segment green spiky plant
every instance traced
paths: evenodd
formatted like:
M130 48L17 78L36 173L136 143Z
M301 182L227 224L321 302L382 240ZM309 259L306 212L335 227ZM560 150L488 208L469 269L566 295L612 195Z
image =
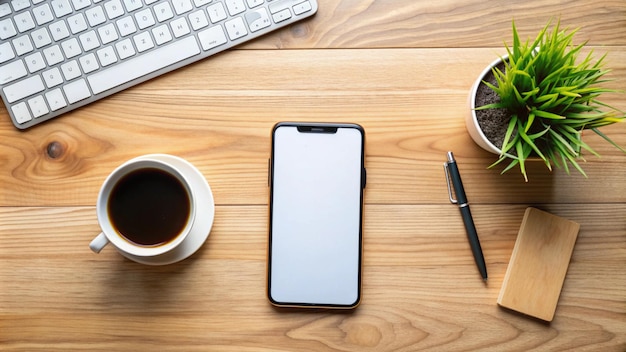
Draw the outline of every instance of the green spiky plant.
M508 110L510 116L499 159L490 168L506 160L511 161L502 172L503 173L518 165L526 181L528 181L525 164L529 157L537 156L543 160L548 168L552 171L552 166L563 167L569 175L569 164L586 176L578 161L582 159L581 148L595 155L600 156L581 139L582 130L590 129L622 151L626 151L597 129L604 126L623 121L626 117L623 112L597 100L600 94L619 91L602 87L598 85L607 81L603 79L608 70L602 68L606 54L594 63L593 51L580 61L578 55L586 43L576 46L572 44L572 38L578 29L571 31L559 29L560 22L549 32L550 22L541 30L533 42L521 42L513 21L513 47L505 46L509 57L504 60L505 70L491 69L496 79L496 85L482 81L500 96L499 102L478 107L477 110L504 108Z

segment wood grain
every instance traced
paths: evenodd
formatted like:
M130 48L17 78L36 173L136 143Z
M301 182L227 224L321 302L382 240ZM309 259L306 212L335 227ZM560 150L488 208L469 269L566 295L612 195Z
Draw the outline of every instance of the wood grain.
M541 164L530 166L530 182L527 186L517 169L501 177L498 171L486 168L497 159L474 144L465 129L464 120L468 90L479 71L494 57L496 49L454 49L455 56L444 49L379 49L369 50L264 51L234 51L201 65L194 65L116 95L24 133L17 133L8 120L5 109L0 110L0 146L3 151L3 167L0 176L0 205L93 205L100 185L111 170L126 160L141 154L161 152L179 155L198 166L211 185L219 204L265 204L271 126L276 122L286 120L357 122L365 126L367 163L371 180L366 202L385 203L447 202L442 166L447 149L456 152L471 202L512 203L564 201L571 202L626 202L626 193L613 191L626 188L626 156L590 131L584 139L603 156L600 160L591 154L584 165L588 179L575 172L569 177L562 169L551 173ZM626 50L616 51L611 56L614 78L626 83ZM626 147L626 123L603 129L618 143ZM258 74L252 59L256 54L268 63L265 74ZM607 102L626 110L626 102L609 95ZM301 62L313 54L317 59L304 67ZM233 81L225 81L222 75L232 75Z
M511 43L511 19L515 19L522 39L535 36L538 30L550 20L557 21L560 17L563 27L576 28L581 27L578 36L591 43L614 46L626 44L626 11L621 0L604 0L597 4L585 0L561 1L548 0L516 1L497 0L488 2L479 0L407 1L377 0L320 0L318 13L314 18L254 42L246 47L259 48L396 48L502 47L504 39Z
M497 301L500 306L549 322L553 319L554 315L580 227L578 223L566 219L535 208L531 207L526 209Z
M487 168L496 158L474 145L464 128L468 89L482 68L503 52L503 42L510 42L511 18L515 20L522 37L532 37L551 17L568 27L580 27L575 42L587 41L598 56L608 52L607 67L611 68L609 88L626 89L626 3L621 0L516 0L512 1L448 0L320 0L318 15L212 58L170 73L22 133L11 125L4 106L0 112L0 351L455 351L626 351L626 156L590 132L583 137L603 158L585 155L588 178L558 170L550 173L540 165L529 165L529 184L515 170L504 175ZM366 192L362 305L354 312L275 310L264 297L267 236L267 164L272 124L282 120L356 122L365 126L368 185ZM127 260L110 248L97 255L88 250L88 243L99 231L94 206L100 185L111 170L132 157L153 152L176 154L195 164L210 183L217 203L214 227L206 244L188 260L164 267L146 267ZM525 208L531 205L582 224L553 323L548 325L499 308L496 302ZM457 208L449 204L442 164L449 149L456 155L490 272L489 284L484 285L476 269ZM604 131L622 146L626 145L626 123L607 127ZM603 100L626 111L624 95L610 94Z
M617 351L626 346L624 293L626 276L623 270L611 270L607 263L623 267L626 244L624 234L626 205L615 206L614 212L599 218L603 205L550 205L549 211L573 218L583 224L554 322L548 326L497 308L496 301L524 210L522 206L478 205L473 208L490 274L489 283L485 286L476 270L457 209L450 205L371 205L366 207L364 253L363 304L353 313L277 311L265 300L266 206L218 206L213 230L205 246L188 260L166 267L148 267L128 261L109 247L97 256L87 249L88 242L99 231L93 207L6 207L0 209L0 288L0 342L5 350L93 350L132 350L158 347L163 350L302 350L448 350L509 349L500 347L538 344L547 349L551 346L587 347L593 350Z

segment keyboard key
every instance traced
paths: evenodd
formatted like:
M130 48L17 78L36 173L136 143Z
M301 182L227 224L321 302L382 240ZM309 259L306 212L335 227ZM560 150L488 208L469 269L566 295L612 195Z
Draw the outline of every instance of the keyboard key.
M87 98L91 96L89 89L85 80L80 78L79 80L69 83L62 88L69 103L72 104Z
M13 23L11 19L7 18L8 19L1 20L0 23L0 40L4 40L12 37L18 34Z
M19 32L25 32L34 28L35 28L35 23L30 12L26 11L19 14L15 15L14 20L16 25Z
M34 49L29 36L28 35L24 35L13 40L12 43L16 53L19 56L23 55L30 52L34 50Z
M33 118L28 110L28 108L24 102L22 102L12 106L11 109L18 124L22 124L31 120Z
M279 0L281 1L277 1L270 3L269 8L271 13L274 14L284 10L284 9L288 9L292 7L297 0Z
M25 61L28 69L30 73L33 73L43 69L46 68L46 64L44 60L43 56L41 52L37 52L25 57Z
M74 79L80 76L81 72L77 61L76 60L72 60L65 63L60 66L65 80L69 81Z
M222 3L218 2L206 8L212 23L216 23L223 20L227 18L227 15L224 7Z
M83 71L85 74L90 73L97 70L99 67L96 57L93 53L90 53L86 55L79 58L79 62Z
M124 0L124 3L126 8L128 12L131 12L139 9L143 7L142 6L141 0Z
M104 4L105 10L109 19L114 19L123 16L125 13L121 3L120 0L111 0L113 1L109 1Z
M173 3L176 14L179 15L191 11L193 8L193 4L192 6L191 0L174 0Z
M34 44L36 48L41 48L51 43L52 41L48 32L46 28L41 28L32 32L31 34Z
M23 80L3 88L6 97L9 103L12 103L27 97L43 91L45 88L42 80L40 76L36 75Z
M199 11L194 12L189 15L189 20L193 29L197 31L198 30L206 27L210 24L209 23L208 19L203 10L199 10Z
M68 0L52 0L51 3L54 12L56 17L60 18L69 14L73 11L70 4Z
M54 111L58 110L67 106L67 103L60 88L58 88L53 90L46 93L45 96L47 102L50 107L51 110Z
M99 50L96 52L99 59L102 67L105 67L117 62L117 58L115 54L114 50L112 46L109 46Z
M262 5L264 1L262 0L246 0L249 8L253 8Z
M167 25L162 25L158 27L157 27L152 30L152 33L155 39L155 41L157 45L162 45L172 40L173 39L171 34Z
M44 4L42 5L37 7L33 9L33 12L35 16L35 19L38 25L42 25L53 21L54 17L51 9L49 5L50 4Z
M151 36L150 36L149 32L143 32L133 37L133 40L137 48L138 52L143 52L150 49L154 47L154 43Z
M171 22L170 23L171 28L176 38L183 36L190 33L190 29L186 20L183 16Z
M149 8L144 10L140 11L135 14L135 18L137 22L137 25L139 29L144 29L154 25L155 24L155 20L150 9Z
M11 3L15 12L17 12L27 8L31 5L30 4L29 0L12 0Z
M66 57L67 59L72 58L77 56L81 54L82 52L80 48L80 46L77 39L76 38L72 38L68 40L61 43L61 46Z
M248 34L244 21L241 17L237 17L232 20L226 22L225 24L226 30L230 39L231 40L235 40L240 38Z
M39 95L35 97L28 100L28 105L33 116L36 118L40 117L48 113L49 111L43 96Z
M293 10L296 15L300 15L306 12L311 11L312 8L310 2L308 1L304 1L304 2L297 4L293 6Z
M194 37L186 37L146 53L141 56L136 56L111 67L100 71L88 77L89 83L94 94L98 94L123 84L132 79L136 79L201 53Z
M8 3L4 3L0 4L0 18L1 18L8 15L12 13L12 11Z
M101 45L94 30L87 32L79 36L79 39L84 51L89 51L97 48Z
M61 84L64 82L60 71L57 67L52 68L52 69L45 71L42 75L46 85L49 88L51 88Z
M50 66L52 66L63 61L64 58L60 48L58 44L53 46L45 49L44 50L43 52L49 67Z
M88 29L87 23L82 13L78 13L78 14L72 16L68 18L68 23L72 34L76 34L86 30Z
M91 5L91 1L89 0L72 0L72 4L73 4L76 11L81 10L90 6Z
M121 19L116 22L116 26L117 26L121 36L124 37L134 33L137 31L134 20L133 21L132 17L128 16Z
M134 47L131 42L130 39L125 39L121 41L116 43L115 45L118 55L121 60L123 60L136 54Z
M194 5L197 7L199 7L210 3L214 0L194 0Z
M220 25L217 25L205 30L198 33L198 37L200 41L203 50L207 51L221 45L227 43L227 39L225 33Z
M170 19L174 17L174 14L169 2L163 2L154 6L154 10L158 21L163 22Z
M49 27L50 32L52 36L55 41L59 41L68 37L69 37L70 33L65 21L62 20L51 24Z
M1 64L15 58L15 54L13 50L12 46L9 42L5 42L5 43L0 44L0 64Z
M107 20L106 19L103 8L101 6L98 6L91 8L85 12L86 17L88 22L91 27L95 27L105 22Z
M254 32L269 26L272 25L267 11L264 7L259 9L252 12L246 13L245 17L249 27L252 32Z
M114 41L118 39L117 30L116 32L115 27L113 23L109 23L109 24L102 26L98 28L98 33L101 41L103 45L105 45Z
M23 77L27 75L28 73L24 64L21 60L17 60L3 66L0 66L0 86L11 82Z
M244 5L244 0L227 0L225 1L229 14L232 16L234 16L241 13L246 10L245 3Z
M290 18L291 18L291 13L289 9L285 9L278 12L272 14L273 21L276 23L278 23L286 20Z

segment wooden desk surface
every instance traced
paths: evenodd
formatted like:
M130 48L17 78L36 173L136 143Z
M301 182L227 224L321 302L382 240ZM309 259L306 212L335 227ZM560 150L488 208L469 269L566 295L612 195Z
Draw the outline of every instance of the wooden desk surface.
M146 350L199 351L417 351L513 351L544 350L625 351L626 339L626 156L591 133L584 140L602 154L601 160L590 155L584 166L590 178L558 170L550 174L539 165L531 166L529 184L515 171L504 175L486 168L495 158L474 144L465 130L466 99L470 85L483 67L504 52L502 42L511 40L510 21L514 17L523 38L533 36L553 16L561 16L563 25L581 28L576 42L587 40L599 56L608 50L614 88L626 88L626 2L619 0L528 1L320 0L318 14L309 20L123 92L23 133L11 127L5 108L0 107L0 345L2 351L141 351ZM366 191L362 306L350 314L321 311L280 311L271 307L265 297L267 201L267 164L272 124L281 120L358 122L367 132L368 187ZM199 252L183 262L163 267L148 267L126 260L110 247L97 256L88 249L88 243L99 231L95 210L96 195L107 174L123 161L142 154L158 152L179 155L197 166L211 185L216 201L215 224L208 240ZM496 301L525 208L532 205L582 224L553 323L548 325L498 308ZM491 277L485 286L477 273L457 207L449 204L442 165L447 149L456 152ZM626 146L626 123L603 129L617 142ZM605 100L626 111L625 96L611 95Z

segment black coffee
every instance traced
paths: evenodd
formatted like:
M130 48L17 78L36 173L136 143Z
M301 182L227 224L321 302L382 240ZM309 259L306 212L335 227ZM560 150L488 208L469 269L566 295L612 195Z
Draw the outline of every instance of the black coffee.
M133 171L121 178L111 191L108 203L108 212L111 222L118 232L129 241L142 246L157 246L169 242L178 236L184 228L190 216L190 199L185 187L176 177L156 168L146 168Z

